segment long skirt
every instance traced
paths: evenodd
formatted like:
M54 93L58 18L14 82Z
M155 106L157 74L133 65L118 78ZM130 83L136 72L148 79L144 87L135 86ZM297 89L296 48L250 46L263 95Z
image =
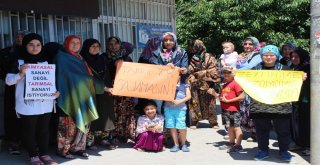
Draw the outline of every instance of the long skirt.
M191 88L192 99L189 103L189 112L191 116L192 124L192 125L196 125L200 120L208 120L210 125L213 126L219 125L218 124L217 118L216 107L215 98L211 95L210 95L205 91L195 88Z
M291 131L292 137L295 143L300 146L303 147L310 147L310 103L305 103L301 102L298 104L294 104L291 121Z
M112 132L112 136L113 136L124 142L125 142L129 139L133 140L135 139L136 119L136 112L135 112L133 99L130 97L114 97L115 117L116 118L114 124L115 124L115 128Z
M87 149L86 148L86 142L87 132L90 126L86 126L86 131L85 133L81 131L81 130L77 128L72 118L68 117L59 117L58 132L57 136L58 144L58 153L62 155L64 155L75 152L83 150Z
M161 133L156 133L149 131L147 131L139 134L135 144L134 147L136 149L138 148L149 151L161 151L163 148L163 143L164 135Z
M99 117L99 119L95 120L91 123L90 130L93 131L110 131L114 129L115 129L114 122L115 118L114 105L112 96L108 96L107 94L97 94L96 96L97 110Z

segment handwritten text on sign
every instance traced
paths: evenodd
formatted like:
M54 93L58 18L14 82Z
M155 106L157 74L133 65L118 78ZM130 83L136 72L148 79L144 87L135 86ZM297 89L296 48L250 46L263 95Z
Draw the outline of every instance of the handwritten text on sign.
M51 64L28 64L28 67L26 71L26 92L25 99L55 99L54 95L56 91L55 82L55 65Z
M295 101L298 101L301 87L302 83L302 78L303 72L299 71L289 71L267 70L237 70L236 73L235 80L243 89L249 96L258 101L267 104L276 104Z
M163 100L171 101L174 100L176 90L176 86L179 76L178 68L172 69L168 66L164 66L156 65L135 63L127 62L119 63L119 67L117 68L117 72L114 85L113 92L114 95L144 98Z

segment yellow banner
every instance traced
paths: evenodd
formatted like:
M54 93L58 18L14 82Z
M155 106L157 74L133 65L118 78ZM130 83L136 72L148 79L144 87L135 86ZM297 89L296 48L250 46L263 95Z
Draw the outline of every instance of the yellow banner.
M302 83L302 78L303 72L299 71L290 71L268 70L236 70L235 80L249 96L258 101L262 103L269 104L276 104L295 101L298 101Z
M178 68L172 69L168 66L146 64L127 62L119 63L118 66L114 84L113 91L113 95L124 96L153 99L171 101L173 101L175 96L176 91L176 87L179 77L179 73Z

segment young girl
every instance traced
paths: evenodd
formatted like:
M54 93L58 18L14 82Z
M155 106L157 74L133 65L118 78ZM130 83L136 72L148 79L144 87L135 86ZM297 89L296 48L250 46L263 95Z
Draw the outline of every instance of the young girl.
M137 125L136 133L138 134L138 137L135 144L134 148L140 151L148 150L149 151L162 151L163 149L163 129L164 119L162 115L156 114L157 110L157 106L155 102L152 100L146 100L144 104L143 109L145 113L145 115L139 117Z
M28 152L30 159L32 165L47 164L57 164L48 154L49 131L49 126L51 114L53 110L54 100L51 99L47 100L25 100L24 97L25 93L26 71L29 64L48 64L46 57L43 53L42 47L43 43L42 38L40 35L33 33L27 35L23 38L22 45L23 50L22 54L22 58L17 61L15 68L12 69L12 72L7 74L6 79L6 83L9 85L16 85L16 111L17 115L21 118L22 130L22 141ZM56 92L54 96L59 97L59 92ZM37 151L37 144L39 148L39 151Z
M179 136L181 147L182 145L181 150L184 152L189 152L190 150L186 144L185 145L186 139L186 117L187 107L186 102L191 99L191 94L189 85L180 81L177 85L177 88L175 100L171 102L165 102L164 108L165 116L165 126L170 129L170 133L174 142L174 146L170 149L170 152L176 152L180 150L179 145L177 128L179 131Z

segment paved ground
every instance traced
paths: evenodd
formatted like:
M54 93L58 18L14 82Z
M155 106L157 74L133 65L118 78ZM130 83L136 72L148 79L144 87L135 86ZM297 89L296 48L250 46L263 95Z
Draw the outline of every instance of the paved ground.
M172 153L168 150L159 153L139 152L133 149L127 144L119 146L119 148L113 151L105 150L102 146L96 151L88 151L92 155L87 159L82 159L66 160L56 156L53 147L51 154L60 164L71 165L85 165L89 164L100 165L125 165L129 164L140 165L185 165L210 165L208 164L239 165L273 164L286 163L279 159L277 144L276 140L270 140L270 158L263 161L255 161L253 158L257 151L257 143L243 140L242 144L244 148L244 152L229 154L225 151L219 150L218 146L223 145L225 141L223 138L224 132L222 129L218 130L210 128L209 129L207 121L202 121L200 125L201 128L194 130L188 129L188 133L187 138L190 142L190 146L191 152L187 153L180 151L176 153ZM8 154L5 144L0 154L0 165L18 165L27 164L27 155L25 152L20 156L12 156ZM310 157L304 157L299 155L301 151L295 152L291 152L293 156L292 162L289 164L298 164L300 165L309 164ZM271 132L271 137L275 137L274 133ZM221 121L220 115L218 115L219 121Z
M118 149L111 151L105 150L101 146L98 151L90 151L91 156L87 159L78 159L67 161L54 155L54 149L52 149L52 155L59 163L73 165L73 164L82 165L88 164L103 165L125 165L129 164L150 165L150 164L157 165L198 165L219 164L223 164L227 165L232 164L243 165L266 164L275 164L284 163L279 158L275 140L270 140L270 145L271 149L270 154L270 158L264 161L260 162L253 160L253 157L257 151L257 144L253 142L249 142L243 141L244 152L240 153L229 154L224 151L219 150L218 146L223 144L224 142L221 134L222 130L215 130L211 128L202 128L195 130L188 130L188 137L191 147L191 153L176 152L178 153L171 153L167 150L163 152L157 153L139 152L131 148L127 145L121 145ZM26 164L27 157L25 152L20 156L13 156L9 155L5 146L3 146L3 150L0 154L0 165L15 165ZM290 164L300 164L298 165L308 164L309 157L304 157L292 152L294 157ZM202 127L208 126L203 122Z

